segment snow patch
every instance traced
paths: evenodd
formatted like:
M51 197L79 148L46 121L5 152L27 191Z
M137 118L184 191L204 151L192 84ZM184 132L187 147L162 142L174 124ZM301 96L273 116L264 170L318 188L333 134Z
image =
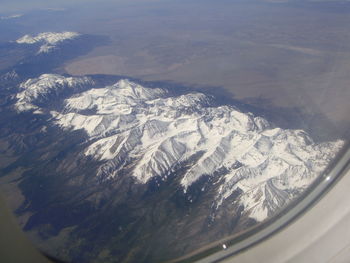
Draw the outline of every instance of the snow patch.
M73 39L78 37L80 34L76 32L63 32L59 33L51 32L45 32L37 35L36 36L26 35L16 40L16 43L21 44L30 44L41 43L40 50L39 48L38 54L43 53L48 53L52 51L53 49L57 48L58 44L65 41Z
M58 96L68 88L69 89L78 90L83 87L92 85L94 83L93 80L87 77L64 77L60 75L54 74L44 74L35 79L30 79L20 84L20 92L16 94L17 101L15 104L15 109L19 112L27 111L35 109L39 109L38 103L43 103L48 101L54 96Z
M249 113L244 113L232 106L215 106L211 104L211 98L201 93L193 93L172 97L165 89L147 88L129 80L122 80L113 85L79 93L65 100L62 112L51 112L54 122L65 130L84 130L89 139L84 154L102 162L96 174L105 180L118 177L119 172L124 169L140 183L145 184L153 178L160 178L163 182L170 176L180 176L179 181L184 193L188 192L191 186L204 176L219 176L215 201L216 208L222 206L226 201L237 202L244 207L244 213L259 221L266 219L284 206L312 183L317 176L321 174L343 145L343 141L316 143L302 130L286 130L274 127L266 120ZM56 75L43 75L39 79L29 80L21 85L23 91L17 94L18 101L16 105L19 111L38 107L37 100L54 92L92 82L87 78L66 78ZM191 165L187 170L178 171L189 161Z

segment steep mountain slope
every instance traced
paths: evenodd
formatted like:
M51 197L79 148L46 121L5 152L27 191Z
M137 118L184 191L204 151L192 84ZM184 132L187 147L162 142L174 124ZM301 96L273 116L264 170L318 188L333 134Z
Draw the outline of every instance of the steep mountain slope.
M35 104L39 105L46 102L50 102L50 98L51 99L60 95L64 92L70 91L71 92L76 92L80 90L83 86L90 86L93 84L93 80L87 77L80 78L76 77L70 77L66 78L62 76L54 74L44 74L37 78L28 80L24 82L19 86L20 92L16 95L17 101L15 105L17 112L26 111L38 108Z
M120 175L127 171L137 184L146 184L153 180L159 187L172 176L176 176L184 194L204 178L218 177L216 185L204 184L200 191L215 187L216 195L212 204L217 210L227 200L231 200L233 196L237 197L235 201L244 207L243 213L256 220L261 221L272 215L303 190L320 174L342 146L343 142L339 141L316 144L303 130L285 130L275 127L260 117L256 117L249 113L244 113L231 106L215 106L212 98L200 93L195 93L173 96L165 89L146 88L128 80L122 80L114 85L79 93L65 100L62 112L51 111L53 122L66 130L84 130L89 138L83 153L87 157L91 157L100 163L95 174L102 181L118 181ZM37 79L29 80L21 85L23 91L17 95L16 107L18 111L40 108L40 102L50 100L52 93L56 96L64 89L93 84L92 80L85 78L67 78L56 75L43 75ZM192 162L190 168L184 172L180 172L184 163Z

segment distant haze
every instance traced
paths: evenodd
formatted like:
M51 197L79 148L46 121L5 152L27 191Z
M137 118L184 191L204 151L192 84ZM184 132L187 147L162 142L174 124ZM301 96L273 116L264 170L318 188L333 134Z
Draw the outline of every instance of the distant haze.
M150 81L169 81L215 92L226 91L226 96L243 101L268 109L276 108L275 112L285 109L297 109L302 112L301 121L308 115L316 124L321 117L337 130L346 131L350 126L348 99L350 95L350 4L343 1L325 1L319 2L293 0L282 3L261 0L241 1L221 1L147 0L125 1L127 0L77 1L6 1L2 3L2 12L11 10L17 14L22 10L31 10L49 8L65 8L63 12L46 12L33 15L24 22L18 22L22 26L17 34L13 33L8 39L18 38L25 34L35 34L47 31L75 31L83 34L100 35L108 37L110 41L85 55L68 62L57 71L61 73L68 73L73 75L106 74L128 76ZM322 128L317 128L320 132L324 132Z
M1 3L1 13L13 12L33 10L40 8L63 8L76 5L96 2L97 1L91 0L55 0L51 1L39 0L32 0L28 1L24 0L2 0ZM99 0L98 3L105 2L111 2L111 0ZM113 2L121 2L126 0L119 0L115 1Z

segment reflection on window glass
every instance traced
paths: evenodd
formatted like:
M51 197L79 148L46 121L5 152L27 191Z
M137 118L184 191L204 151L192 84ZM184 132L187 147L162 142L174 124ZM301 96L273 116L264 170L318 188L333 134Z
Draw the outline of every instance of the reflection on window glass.
M49 255L68 262L159 262L173 260L210 246L213 242L235 235L270 219L303 193L325 170L345 144L350 126L349 110L350 20L350 3L339 1L224 1L123 1L104 0L96 4L92 1L38 1L24 5L18 0L5 1L0 14L0 189L24 231L37 247Z

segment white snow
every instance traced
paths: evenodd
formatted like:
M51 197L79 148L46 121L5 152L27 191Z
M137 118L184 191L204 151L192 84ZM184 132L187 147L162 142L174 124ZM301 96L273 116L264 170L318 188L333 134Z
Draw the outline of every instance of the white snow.
M39 49L38 53L47 53L54 49L58 46L58 44L64 41L76 38L76 37L80 36L80 34L75 32L63 32L59 33L51 32L46 32L35 35L37 36L26 35L16 40L16 43L21 44L30 44L41 43L40 49Z
M84 77L64 77L60 75L54 74L44 74L36 78L27 80L20 85L20 92L16 94L17 101L15 105L16 110L19 112L27 111L40 108L35 103L48 101L52 95L58 95L67 88L74 89L78 89L84 86L88 86L93 84L92 78Z
M66 100L62 112L51 112L54 122L65 130L84 130L89 137L84 154L102 162L97 174L105 179L117 177L119 172L126 167L132 170L131 175L140 183L146 183L151 179L158 176L164 181L174 173L179 177L181 186L185 192L204 175L212 176L222 170L226 171L219 180L216 201L217 209L235 193L240 192L239 197L235 201L244 206L245 213L260 222L282 207L313 182L343 145L342 141L328 142L317 144L302 130L285 130L273 127L265 119L241 112L237 108L229 106L210 106L210 98L200 93L193 93L171 98L166 90L147 88L128 80L122 80L114 85L82 92ZM35 107L36 98L64 82L84 83L88 80L62 78L56 75L47 75L40 77L46 80L29 80L21 85L24 91L17 95L21 107ZM178 176L177 169L190 160L192 161L190 169Z
M19 18L23 16L22 14L15 14L13 15L6 16L2 16L1 15L0 20L7 20Z

